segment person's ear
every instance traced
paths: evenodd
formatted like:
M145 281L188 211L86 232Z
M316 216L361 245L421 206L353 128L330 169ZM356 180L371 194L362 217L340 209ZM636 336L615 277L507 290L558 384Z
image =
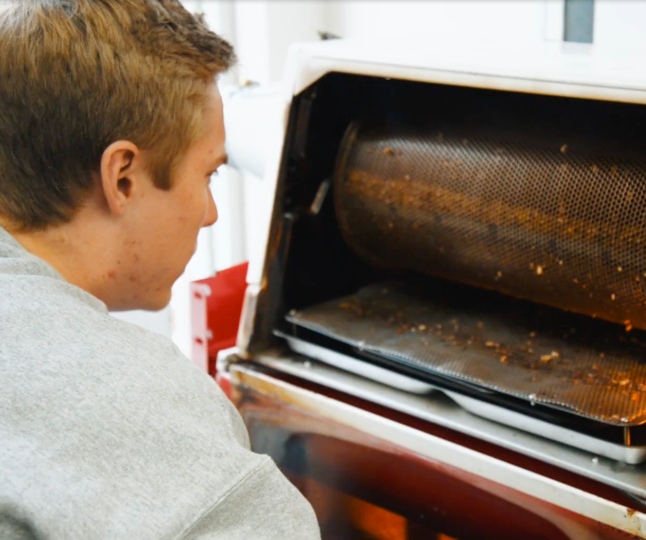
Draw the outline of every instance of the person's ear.
M100 182L104 197L110 212L118 216L123 215L136 190L138 182L145 170L142 152L135 144L129 141L117 141L108 146L102 156L100 167Z

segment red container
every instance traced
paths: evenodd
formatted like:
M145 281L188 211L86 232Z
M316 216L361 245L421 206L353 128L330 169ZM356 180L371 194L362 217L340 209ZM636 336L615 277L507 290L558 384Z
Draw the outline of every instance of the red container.
M233 347L236 341L246 286L246 278L248 267L246 262L237 266L218 272L215 276L191 283L191 318L192 352L191 357L193 362L212 376L216 377L216 368L215 363L219 351Z

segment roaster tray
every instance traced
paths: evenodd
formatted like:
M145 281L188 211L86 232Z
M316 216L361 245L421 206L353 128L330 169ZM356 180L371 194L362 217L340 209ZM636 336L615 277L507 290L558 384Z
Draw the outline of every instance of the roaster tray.
M424 284L388 283L367 286L354 295L288 313L289 332L305 339L318 340L322 344L417 377L534 415L556 423L571 423L588 428L603 426L618 428L630 445L630 433L642 433L637 427L646 422L646 331L627 332L622 326L519 300L492 292L439 280L433 280Z

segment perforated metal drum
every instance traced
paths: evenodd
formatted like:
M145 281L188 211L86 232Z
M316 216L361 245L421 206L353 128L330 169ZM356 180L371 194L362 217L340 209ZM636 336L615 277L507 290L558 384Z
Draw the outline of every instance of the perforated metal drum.
M646 329L646 155L638 145L611 150L580 141L543 139L539 135L516 137L486 127L475 130L413 130L409 128L367 128L354 124L348 130L337 166L334 185L336 212L344 237L353 250L369 262L383 267L408 269L477 286L632 327Z

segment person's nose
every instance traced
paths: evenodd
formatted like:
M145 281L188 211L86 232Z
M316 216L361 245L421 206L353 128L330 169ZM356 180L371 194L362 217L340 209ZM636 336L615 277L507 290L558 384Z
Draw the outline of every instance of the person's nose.
M206 211L202 227L207 227L212 225L216 223L218 218L217 206L216 205L212 193L210 189L208 189L207 211Z

